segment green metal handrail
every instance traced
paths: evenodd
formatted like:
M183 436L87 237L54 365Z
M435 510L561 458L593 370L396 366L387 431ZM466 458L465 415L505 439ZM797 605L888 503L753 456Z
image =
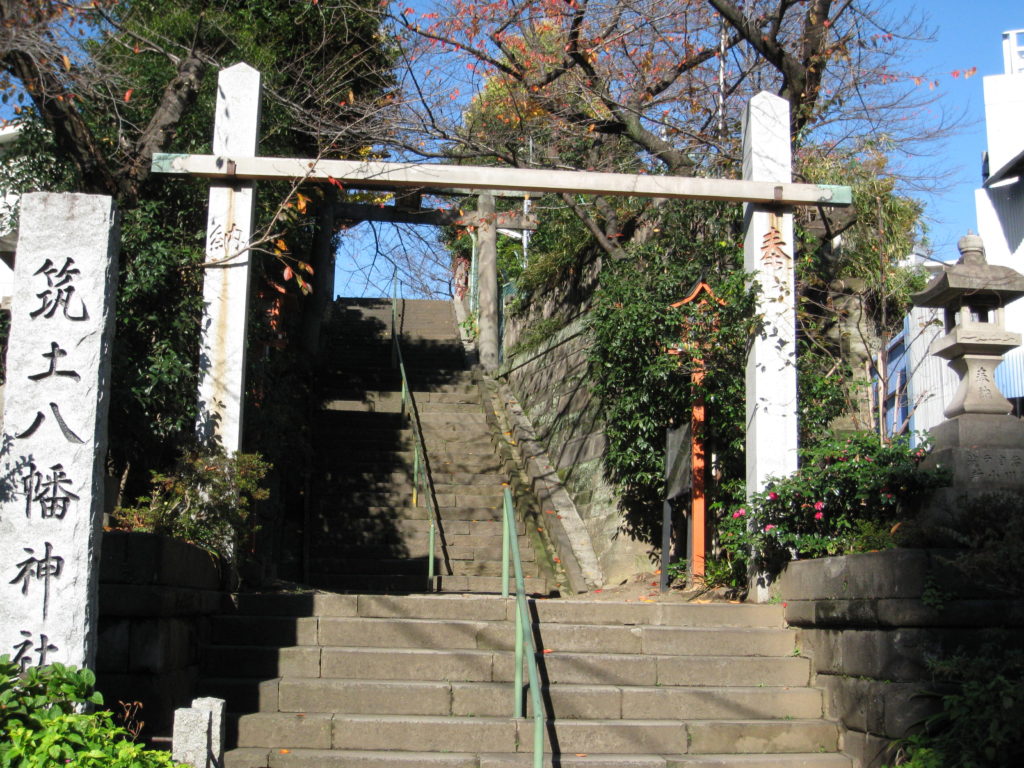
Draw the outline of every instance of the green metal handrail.
M540 690L537 656L528 609L521 557L518 542L511 491L506 485L503 495L503 518L502 595L507 598L509 594L509 564L510 556L514 567L516 608L514 691L515 696L514 717L523 718L522 676L524 651L527 665L534 724L533 768L542 768L544 749L544 714Z
M392 365L398 368L401 378L401 414L403 418L408 413L410 425L413 432L414 442L412 506L417 506L419 496L426 497L429 512L428 565L428 588L432 591L435 587L435 546L440 523L440 517L428 464L426 446L419 419L418 411L408 378L400 345L397 321L397 280L393 278L392 319ZM452 575L452 569L445 550L445 562L448 575Z

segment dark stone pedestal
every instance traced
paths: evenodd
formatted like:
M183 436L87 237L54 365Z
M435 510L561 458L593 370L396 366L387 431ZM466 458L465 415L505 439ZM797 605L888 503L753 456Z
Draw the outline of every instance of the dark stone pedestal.
M920 519L921 528L929 544L956 543L949 541L950 533L962 529L962 521L968 504L982 495L997 492L1024 494L1024 421L1009 415L967 414L947 420L930 430L934 448L921 467L928 469L943 467L952 473L950 485L933 493Z

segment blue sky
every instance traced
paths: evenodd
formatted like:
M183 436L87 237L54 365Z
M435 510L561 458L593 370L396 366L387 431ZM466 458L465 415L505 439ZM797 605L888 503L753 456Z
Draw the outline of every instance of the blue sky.
M937 156L954 170L939 194L925 197L933 256L945 260L957 257L955 242L968 228L976 229L974 207L974 189L980 186L981 155L985 148L983 76L1001 74L1003 70L1001 36L1003 31L1024 28L1024 4L1010 0L975 0L968 2L949 0L934 0L918 6L927 8L926 14L935 30L935 42L915 45L908 51L910 68L931 71L939 82L945 107L951 111L965 111L965 122L944 145L936 148ZM968 79L951 77L950 71L967 69L977 66L977 75ZM920 164L932 163L936 158L924 158Z
M962 114L964 118L950 137L927 150L929 155L908 161L910 170L926 173L934 166L949 172L933 194L917 194L925 203L927 234L934 258L946 260L957 258L956 241L970 229L975 229L974 191L980 184L981 155L985 148L983 76L1003 73L1001 35L1006 30L1024 28L1024 2L1009 0L932 0L926 4L896 0L885 5L892 14L919 9L933 33L933 41L908 44L906 66L907 71L928 75L938 83L937 92L941 97L935 106L937 120L940 109L950 114ZM358 252L367 246L352 243L340 253L336 288L341 295L377 294L374 288L366 284L364 275L353 273L353 261L359 261ZM954 70L964 71L977 67L977 74L969 78L951 76Z

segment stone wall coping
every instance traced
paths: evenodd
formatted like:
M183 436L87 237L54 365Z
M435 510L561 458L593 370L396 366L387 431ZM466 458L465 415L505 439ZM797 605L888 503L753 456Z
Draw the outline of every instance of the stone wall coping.
M572 589L580 593L604 586L604 577L588 531L570 495L559 477L551 460L538 437L529 418L506 384L499 379L490 394L493 412L511 434L515 447L514 454L521 467L528 475L534 492L545 511L550 510L556 514L542 514L542 520L551 537Z
M220 590L222 581L219 563L215 556L195 545L155 533L110 530L103 533L100 563L100 582L107 584L141 584L209 590Z

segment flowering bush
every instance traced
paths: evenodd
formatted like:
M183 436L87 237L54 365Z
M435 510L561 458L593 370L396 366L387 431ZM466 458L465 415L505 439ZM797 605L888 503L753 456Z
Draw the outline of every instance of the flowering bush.
M912 450L904 437L883 444L872 433L859 433L846 437L826 439L801 451L801 466L797 472L787 478L771 478L765 490L752 496L745 506L721 515L718 528L721 553L733 574L749 563L751 557L756 558L758 569L775 576L791 558L810 558L867 551L894 546L897 524L912 514L925 491L948 482L948 474L943 470L923 470L918 466L928 452L924 446Z

